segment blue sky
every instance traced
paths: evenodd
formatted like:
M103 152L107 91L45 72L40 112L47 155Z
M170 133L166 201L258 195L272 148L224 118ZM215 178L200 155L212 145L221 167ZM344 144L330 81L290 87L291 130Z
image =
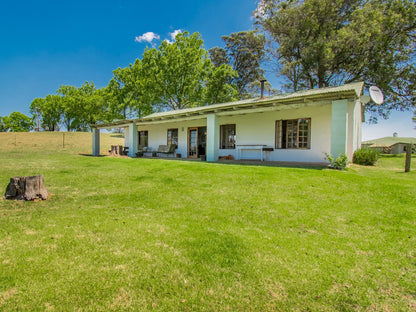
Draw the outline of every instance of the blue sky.
M177 30L187 30L191 32L199 32L204 40L206 49L216 46L223 46L221 36L252 28L251 12L256 8L256 0L166 0L150 1L136 0L88 1L31 0L33 1L1 1L0 9L0 116L8 115L15 110L29 115L29 105L34 98L54 94L60 85L72 85L79 86L86 81L92 81L99 87L106 87L114 69L127 66L142 55L144 48L153 44L159 45L161 40L172 39L170 34ZM391 120L381 122L377 125L363 125L363 139L370 139L390 135L394 132L398 132L400 136L416 136L415 123L411 122L412 112L392 114ZM279 89L277 80L271 74L267 75L274 88ZM144 40L152 38L152 34L140 37L147 33L152 33L160 37L149 43Z

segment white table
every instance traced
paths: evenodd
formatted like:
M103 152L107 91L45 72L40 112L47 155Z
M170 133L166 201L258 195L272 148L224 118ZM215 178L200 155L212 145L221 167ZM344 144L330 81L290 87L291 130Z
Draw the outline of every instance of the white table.
M265 145L236 145L237 153L237 158L238 160L242 159L242 150L259 150L260 152L260 160L262 161L264 160L263 155L263 148L267 146Z

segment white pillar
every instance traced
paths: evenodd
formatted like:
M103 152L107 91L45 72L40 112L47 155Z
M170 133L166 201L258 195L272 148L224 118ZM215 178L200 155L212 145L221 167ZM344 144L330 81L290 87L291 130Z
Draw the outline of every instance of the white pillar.
M129 127L124 127L124 137L125 135L124 142L124 146L128 146L129 134Z
M129 149L128 154L130 157L136 157L136 154L138 150L138 128L136 124L135 123L131 123L130 125L129 123L128 136L128 145Z
M206 154L207 158L205 159L208 161L217 161L218 159L219 137L219 130L218 119L216 115L214 114L211 114L207 115L207 135Z
M95 156L99 156L100 154L100 130L97 128L92 128L92 155Z
M331 132L331 152L332 156L337 157L341 153L347 153L347 148L348 124L348 100L344 99L345 100L340 100L332 101L332 109Z

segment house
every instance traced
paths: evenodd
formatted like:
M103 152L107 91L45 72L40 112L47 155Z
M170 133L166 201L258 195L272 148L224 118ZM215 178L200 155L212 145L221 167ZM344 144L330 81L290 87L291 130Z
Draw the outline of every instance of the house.
M391 154L396 154L405 153L407 144L412 144L416 149L416 138L412 138L398 137L396 134L391 137L387 137L366 141L362 142L362 147L370 148L379 151L380 153Z
M138 148L147 147L157 151L159 145L177 143L176 153L183 158L195 158L204 157L208 161L216 161L222 156L232 155L236 159L260 159L270 161L312 162L321 163L325 161L325 152L337 156L344 152L351 160L354 151L361 147L362 105L360 101L364 84L359 82L334 87L308 90L263 98L258 98L157 113L136 119L122 120L104 124L91 125L93 132L93 155L99 155L99 129L123 127L130 157L135 157Z

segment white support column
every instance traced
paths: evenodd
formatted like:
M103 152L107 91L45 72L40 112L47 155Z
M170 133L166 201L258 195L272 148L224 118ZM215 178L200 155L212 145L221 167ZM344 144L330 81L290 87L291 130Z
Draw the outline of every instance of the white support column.
M124 137L125 135L124 142L124 146L128 146L129 144L128 145L129 135L129 127L127 126L128 127L124 127Z
M331 132L331 152L332 156L337 157L341 153L347 153L347 148L348 124L348 100L337 100L332 102L332 109Z
M92 128L92 155L95 156L99 156L100 154L100 130L97 128Z
M130 157L136 157L136 154L138 150L138 128L136 124L132 123L130 125L129 123L128 136L128 145L129 149L128 154Z
M219 132L218 117L214 114L210 114L208 115L207 116L207 135L206 154L207 158L205 159L208 161L217 161L218 159L219 137Z

